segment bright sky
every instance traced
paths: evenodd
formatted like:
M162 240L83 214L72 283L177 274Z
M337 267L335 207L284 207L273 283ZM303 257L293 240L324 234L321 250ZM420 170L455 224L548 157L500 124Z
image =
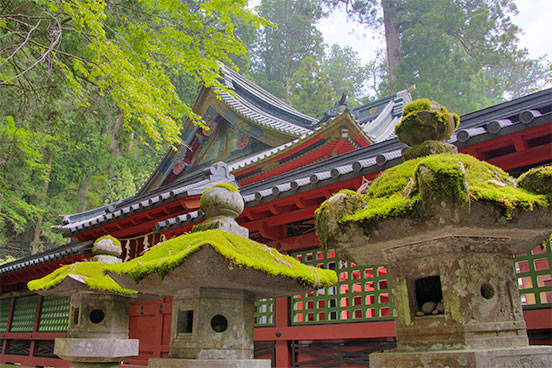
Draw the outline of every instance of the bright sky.
M548 54L547 60L552 60L552 41L546 36L550 31L550 25L552 13L552 0L515 0L519 13L514 19L514 23L521 27L524 33L520 38L520 45L528 49L531 57L536 58ZM349 20L344 12L334 12L320 22L319 21L318 28L323 34L325 42L329 45L336 43L350 46L358 52L364 62L368 62L374 58L375 52L379 49L383 49L384 45L383 32L375 32L370 30Z

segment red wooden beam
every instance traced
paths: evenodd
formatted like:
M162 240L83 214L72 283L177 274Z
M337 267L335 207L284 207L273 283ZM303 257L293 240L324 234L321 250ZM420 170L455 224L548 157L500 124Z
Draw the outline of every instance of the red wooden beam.
M265 243L270 246L277 248L280 252L284 253L288 253L294 251L310 249L319 247L319 240L315 232L312 232L307 234L279 239Z
M459 151L463 153L467 151L473 151L484 152L498 149L512 144L514 137L521 137L525 140L532 139L542 136L550 135L552 131L552 121L551 123L545 124L518 132L498 137L478 143L473 144L466 147L460 148Z
M55 338L59 338L66 337L67 333L65 332L6 332L0 334L0 338L4 339L25 340L54 340Z
M519 152L515 152L498 157L489 159L488 162L501 168L507 170L536 164L540 162L552 160L552 147L549 145L541 145Z
M325 325L289 326L285 327L279 326L258 328L254 329L254 341L274 341L307 340L366 339L379 339L395 337L395 325L394 321L376 321L374 322L352 323ZM276 336L276 331L280 331L280 337Z
M319 206L313 206L304 208L293 211L291 211L280 213L267 219L266 217L256 220L247 222L243 217L240 217L238 221L241 225L247 227L251 231L255 231L259 230L260 225L268 222L271 226L275 226L284 225L294 221L298 221L309 218L313 218L314 210Z
M19 365L36 367L36 366L63 368L69 368L71 363L70 361L66 361L61 359L51 358L34 357L15 355L2 355L0 358L0 363L16 363Z
M93 229L82 232L74 236L79 241L93 240L100 236L109 234L117 238L122 238L130 236L135 236L151 232L154 228L156 223L199 208L200 195L193 195L163 205L158 207L141 212L137 212L129 216L101 226Z
M264 238L276 240L277 239L285 238L287 235L287 226L285 225L273 226L267 224L267 222L262 222L264 223L259 223L258 228L258 229L260 233Z

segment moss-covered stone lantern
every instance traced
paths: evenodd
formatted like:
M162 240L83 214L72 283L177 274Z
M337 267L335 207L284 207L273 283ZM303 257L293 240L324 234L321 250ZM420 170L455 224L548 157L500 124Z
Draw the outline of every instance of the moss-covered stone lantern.
M62 267L41 279L31 281L28 285L29 289L44 295L51 295L69 297L71 305L67 338L55 338L54 353L63 359L72 361L71 368L114 367L119 367L121 361L137 355L139 342L137 339L129 339L129 319L130 297L136 294L136 291L125 289L116 284L110 277L105 275L104 270L107 266L121 262L118 257L121 253L120 241L112 237L106 236L96 240L92 250L96 255L89 261L76 263Z
M169 358L164 359L149 359L148 367L270 367L270 361L253 359L253 327L255 298L295 295L317 288L331 285L337 282L336 274L332 271L307 266L264 245L247 238L248 231L236 223L235 219L243 209L243 199L235 187L227 185L215 185L204 192L200 203L202 211L208 216L207 220L195 227L193 232L174 238L154 247L142 256L121 264L110 267L108 272L122 287L143 293L174 297L173 304Z
M370 367L552 367L552 348L529 346L512 256L530 251L550 235L552 227L552 169L547 167L534 170L515 180L499 168L466 155L455 153L455 148L444 142L458 125L458 117L430 100L420 100L407 105L396 131L399 140L411 146L404 154L405 162L383 172L362 195L352 191L344 191L333 196L321 206L316 215L317 230L322 245L338 248L341 254L362 265L386 265L390 276L396 317L397 352L375 353L370 356Z

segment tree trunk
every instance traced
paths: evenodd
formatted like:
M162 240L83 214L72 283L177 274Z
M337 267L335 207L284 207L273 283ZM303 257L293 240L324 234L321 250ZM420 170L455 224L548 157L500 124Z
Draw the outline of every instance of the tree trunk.
M110 150L118 156L122 155L119 149L119 142L116 136L119 130L123 123L123 119L122 117L118 117L115 121L114 125L113 126L111 130L110 128L111 137Z
M31 255L37 254L41 250L40 248L41 244L40 237L42 230L41 228L42 224L43 215L44 214L40 213L36 215L36 220L33 233L33 240L31 243ZM49 167L45 174L46 177L43 183L43 187L39 197L40 201L41 200L46 197L49 186L49 180L51 171L51 167L53 159L53 154L49 154L48 161L48 165Z
M397 9L394 0L381 0L384 16L384 24L386 45L388 73L390 86L393 91L398 88L396 85L398 68L400 64L401 60L399 33L399 25L397 17Z
M77 208L76 212L81 212L85 211L86 208L87 198L89 187L89 180L88 176L83 176L79 190L79 199Z

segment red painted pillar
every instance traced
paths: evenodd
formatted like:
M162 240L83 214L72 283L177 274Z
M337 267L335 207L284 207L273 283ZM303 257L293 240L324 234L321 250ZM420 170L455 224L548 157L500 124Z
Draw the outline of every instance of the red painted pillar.
M279 328L286 327L290 324L289 298L285 297L281 297L275 299L275 326L277 330L275 337L274 335L275 343L275 364L277 368L287 368L291 367L291 353L287 337L283 334Z
M35 333L38 332L39 323L42 305L43 300L43 296L39 295L38 297L37 304L35 312L35 315L33 328L31 336L34 336ZM37 340L33 339L31 341L29 352L29 356L34 356L36 341Z
M7 324L6 329L6 333L10 332L12 320L14 312L15 304L15 296L11 298L10 310L8 316ZM6 352L8 339L3 339L3 343L1 347L1 355L4 356Z

